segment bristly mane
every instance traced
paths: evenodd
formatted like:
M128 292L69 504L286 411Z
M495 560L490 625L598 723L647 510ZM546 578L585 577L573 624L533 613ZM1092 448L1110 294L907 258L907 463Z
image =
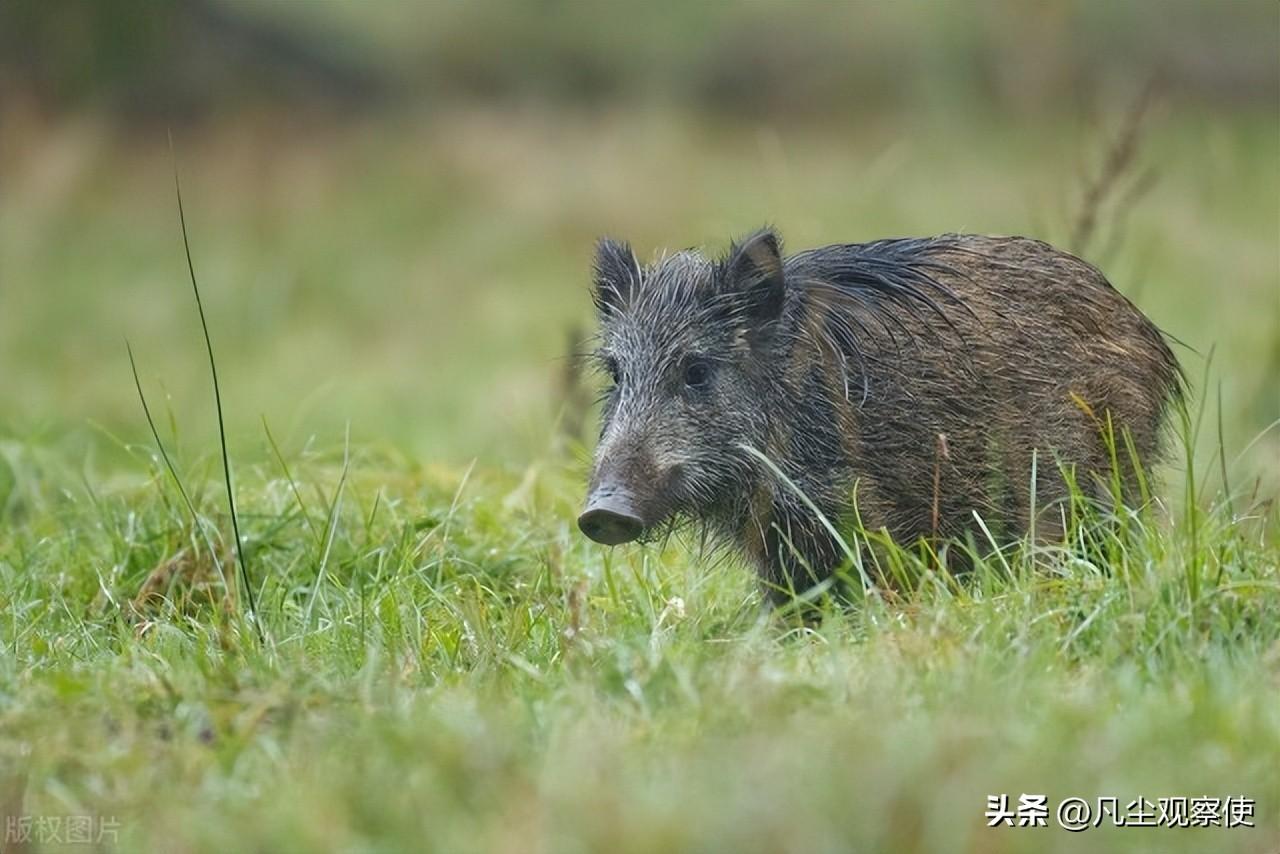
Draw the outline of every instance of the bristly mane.
M972 309L949 287L938 280L943 274L954 277L966 274L936 257L939 251L969 251L956 236L886 239L863 244L838 244L807 250L786 258L784 264L788 285L806 291L810 297L836 310L829 312L821 334L843 364L845 355L850 353L858 363L864 403L869 392L865 353L858 339L871 337L872 331L851 307L862 307L896 348L903 342L916 343L922 332L931 337L939 334L936 325L926 322L909 325L903 321L937 319L954 332L955 325L938 301L949 302L972 316ZM848 382L846 369L846 398Z
M835 288L867 305L883 299L894 302L918 315L920 308L929 308L945 321L946 315L934 298L939 296L959 306L965 305L952 290L938 280L938 274L963 275L956 268L937 259L938 251L968 251L957 236L944 235L939 237L886 239L863 244L837 244L804 251L787 258L784 265L789 283L810 288Z

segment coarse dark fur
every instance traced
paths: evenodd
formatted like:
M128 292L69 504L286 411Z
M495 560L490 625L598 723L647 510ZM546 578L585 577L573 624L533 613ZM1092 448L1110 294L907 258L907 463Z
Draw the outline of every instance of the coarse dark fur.
M602 428L590 490L624 502L647 536L689 519L746 553L775 599L827 578L846 557L810 505L839 526L858 519L865 530L885 530L899 543L966 537L978 517L1002 541L1025 535L1033 521L1039 539L1061 537L1067 471L1088 496L1107 499L1116 447L1124 499L1136 503L1145 466L1157 459L1163 416L1181 393L1181 372L1160 331L1091 265L1040 240L959 235L826 246L784 258L776 232L764 230L735 245L720 261L689 250L641 266L627 245L602 239L597 252L594 297L601 325L597 359L614 381L604 399ZM756 449L793 483L789 485L747 448Z

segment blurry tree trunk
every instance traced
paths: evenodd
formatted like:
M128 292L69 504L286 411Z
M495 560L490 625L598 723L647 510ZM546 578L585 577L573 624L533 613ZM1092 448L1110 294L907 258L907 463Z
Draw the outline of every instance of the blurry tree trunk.
M135 116L198 117L221 103L265 98L344 108L377 104L393 89L384 71L366 62L337 34L281 25L215 0L116 0L106 3L72 0L6 0L0 4L0 82L6 90L16 90L51 109L90 104Z

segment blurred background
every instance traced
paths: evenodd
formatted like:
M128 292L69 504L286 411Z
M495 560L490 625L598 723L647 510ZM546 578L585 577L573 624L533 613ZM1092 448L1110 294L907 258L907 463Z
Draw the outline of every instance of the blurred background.
M130 340L163 432L191 454L212 449L212 405L197 316L186 276L167 136L172 133L194 255L219 359L234 454L264 449L263 417L286 446L338 445L349 422L353 441L385 445L419 462L523 464L548 452L559 430L578 435L585 392L565 356L592 321L587 286L593 240L603 232L630 239L641 255L695 245L712 248L769 221L793 248L953 230L1034 235L1079 252L1183 344L1177 352L1214 418L1220 392L1225 446L1252 475L1280 480L1280 443L1274 431L1244 450L1280 413L1280 10L1271 0L991 3L656 2L242 2L238 0L7 0L0 4L0 441L42 444L110 469L122 444L147 437L124 348Z

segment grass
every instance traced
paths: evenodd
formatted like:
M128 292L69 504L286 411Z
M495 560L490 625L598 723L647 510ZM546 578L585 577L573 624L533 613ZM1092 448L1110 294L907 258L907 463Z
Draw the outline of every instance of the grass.
M117 816L124 850L405 850L421 841L438 850L1064 850L1257 851L1278 840L1280 721L1280 593L1275 518L1231 518L1220 503L1188 520L1148 519L1102 546L1038 550L984 563L961 585L927 573L915 591L832 613L815 629L763 615L752 582L731 562L699 566L678 543L660 551L600 552L571 531L577 484L543 465L516 479L477 471L417 472L404 460L356 451L349 465L324 454L295 452L289 473L265 466L240 473L246 544L260 581L258 603L269 641L261 645L224 590L163 467L137 449L150 481L106 494L19 477L18 524L7 531L3 555L4 767L25 781L26 813ZM985 829L986 794L1085 796L1247 795L1258 800L1257 830L1088 830L1087 842L1058 830ZM223 518L214 489L195 499L214 526ZM164 594L128 601L141 588Z
M958 584L895 552L888 557L922 578L915 588L831 611L817 627L763 614L754 582L736 561L703 558L688 544L602 550L575 532L584 448L555 439L553 382L567 324L588 314L582 278L590 235L608 229L646 246L778 224L792 244L958 228L1068 235L1070 193L1054 165L1086 150L1087 128L1028 130L925 115L914 129L870 126L851 133L725 127L641 116L549 121L462 114L438 125L297 136L288 156L264 152L260 139L289 129L217 129L182 158L192 250L218 350L239 516L265 643L216 568L238 565L182 258L163 145L136 147L91 127L19 128L15 138L53 140L47 148L15 146L20 172L0 207L6 279L41 286L0 291L0 358L23 367L0 386L0 644L0 813L113 818L120 851L584 851L1274 851L1280 841L1280 523L1274 503L1277 402L1265 353L1276 351L1274 127L1259 118L1181 115L1152 130L1146 154L1164 170L1107 268L1118 286L1200 354L1214 353L1214 380L1196 353L1180 351L1198 394L1150 514L1127 519L1124 537L1083 522L1069 546L999 553ZM1081 797L1245 796L1257 800L1256 829L986 829L987 795ZM196 524L145 427L119 339L127 328L155 423L202 524Z

